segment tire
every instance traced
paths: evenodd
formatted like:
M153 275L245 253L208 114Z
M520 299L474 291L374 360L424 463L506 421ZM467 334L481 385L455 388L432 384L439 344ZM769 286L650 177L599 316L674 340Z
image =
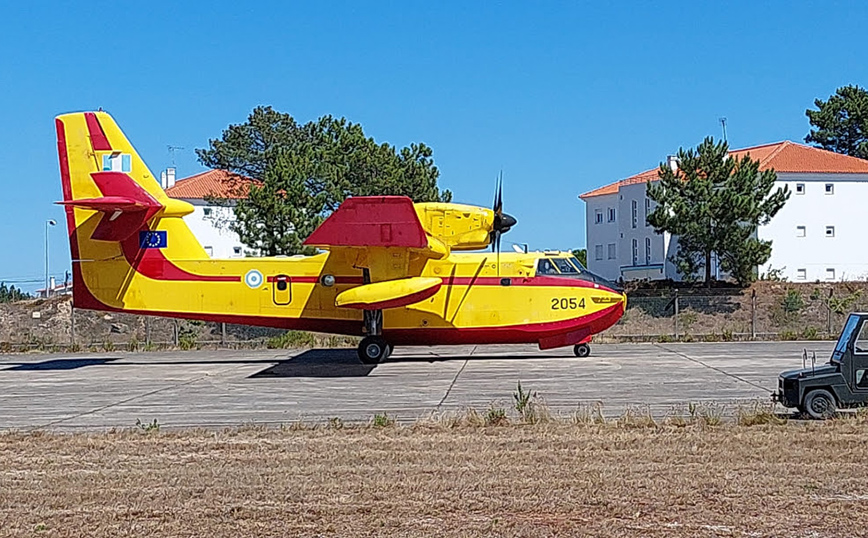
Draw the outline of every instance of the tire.
M578 344L574 346L574 353L577 357L582 358L588 357L591 351L589 344Z
M360 344L358 350L358 354L360 361L364 364L377 364L387 356L388 348L388 344L381 337L371 336L363 339Z
M813 389L805 395L803 406L807 414L812 418L818 420L824 420L833 417L836 412L836 402L834 397L829 391L822 389Z

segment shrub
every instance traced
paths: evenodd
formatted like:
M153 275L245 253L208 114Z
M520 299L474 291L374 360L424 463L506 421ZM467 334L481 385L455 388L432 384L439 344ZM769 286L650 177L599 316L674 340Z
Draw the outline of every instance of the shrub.
M802 310L805 306L805 303L800 293L794 289L788 289L781 302L781 307L784 313L790 315L795 314Z
M376 428L383 428L390 427L394 426L396 422L394 418L389 416L386 412L381 414L377 413L379 414L375 414L372 420L371 425Z
M266 346L270 349L281 349L305 347L312 347L316 345L316 340L313 334L305 331L300 331L290 330L278 336L272 337L267 340Z
M491 406L486 412L484 416L484 425L489 426L499 426L508 424L505 408Z

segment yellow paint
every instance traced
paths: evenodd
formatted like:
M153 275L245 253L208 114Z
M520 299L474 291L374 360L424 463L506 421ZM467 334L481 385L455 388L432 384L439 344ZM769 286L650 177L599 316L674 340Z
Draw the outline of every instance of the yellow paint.
M337 248L309 257L210 259L181 217L191 211L188 203L169 198L109 114L96 112L113 150L132 155L130 176L166 208L151 220L149 228L167 232L167 247L160 251L178 268L199 278L230 277L229 282L152 279L137 271L124 258L119 243L91 240L91 233L103 215L95 210L72 208L80 257L72 262L79 266L85 286L95 298L111 308L152 314L232 320L243 315L248 322L292 327L292 320L349 321L347 332L361 333L363 311L335 306L342 301L369 301L410 292L419 284L432 285L438 278L444 285L429 299L404 307L384 311L384 329L513 327L577 319L626 301L624 295L590 287L575 287L526 285L535 274L536 260L554 254L502 252L499 267L492 252L461 253L454 250L486 247L494 214L488 209L456 204L416 204L417 212L430 238L427 250L393 248ZM109 152L92 151L83 113L59 116L65 131L73 200L102 196L89 174L102 169L102 155ZM360 287L363 268L368 268L372 283L401 279L405 281L378 287ZM289 276L291 289L285 294L275 293L273 277ZM339 281L333 287L321 284L322 275L334 275ZM245 275L261 273L262 281L254 285L245 282ZM568 258L567 252L553 255Z

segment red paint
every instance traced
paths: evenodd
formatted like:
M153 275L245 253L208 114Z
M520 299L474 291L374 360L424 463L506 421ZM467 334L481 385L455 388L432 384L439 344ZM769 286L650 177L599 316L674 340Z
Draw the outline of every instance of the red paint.
M336 246L425 248L428 243L426 234L416 213L411 199L403 196L383 196L379 197L350 197L309 236L304 245L325 247Z
M92 148L96 151L110 151L112 148L108 141L103 129L96 116L93 112L85 112L84 114L88 131L90 136Z
M363 310L372 310L396 308L414 304L429 298L438 292L442 285L442 283L431 288L402 297L390 300L364 304L360 303L356 304L346 304L341 306L341 308L347 308Z
M173 281L208 282L241 282L241 276L221 275L201 275L192 273L180 268L166 258L161 249L142 249L139 244L137 235L123 240L121 244L122 251L127 262L139 273L154 280ZM167 239L171 242L171 236Z

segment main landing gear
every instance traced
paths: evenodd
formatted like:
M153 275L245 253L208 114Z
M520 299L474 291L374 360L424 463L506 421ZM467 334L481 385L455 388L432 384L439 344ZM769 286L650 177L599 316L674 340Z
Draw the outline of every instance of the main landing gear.
M361 342L358 349L358 354L360 361L364 364L375 365L389 357L393 349L393 345L389 343L381 336L383 323L382 310L364 310L364 326L367 336Z

